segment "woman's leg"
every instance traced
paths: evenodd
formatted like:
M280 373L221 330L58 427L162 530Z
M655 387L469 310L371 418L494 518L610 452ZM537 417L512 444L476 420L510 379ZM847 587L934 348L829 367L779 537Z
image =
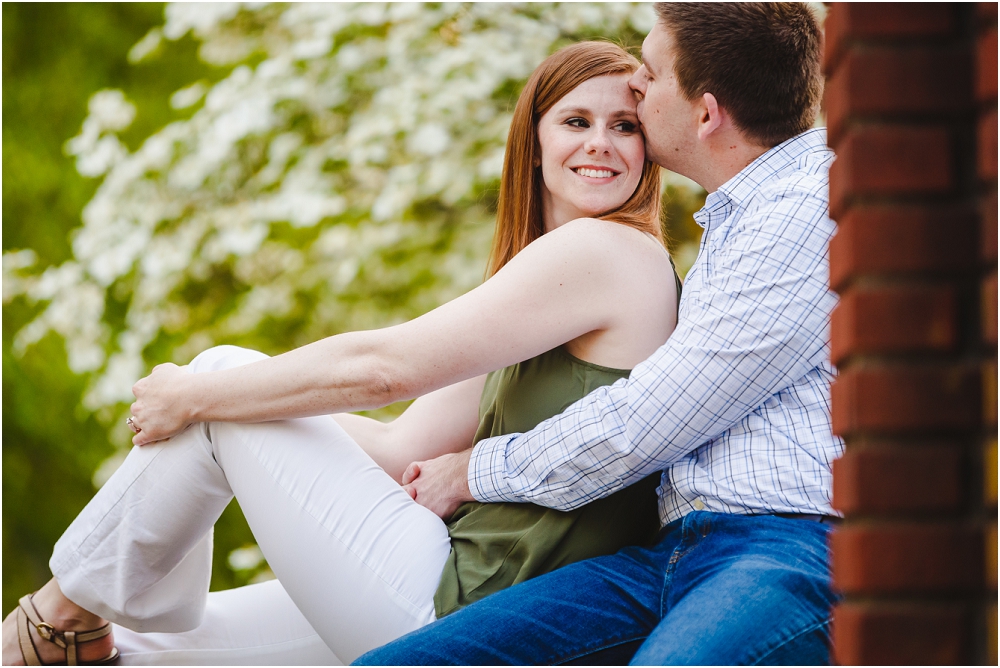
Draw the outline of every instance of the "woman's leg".
M211 528L234 492L270 566L299 610L341 661L348 662L360 654L434 620L433 594L450 547L446 527L434 514L413 502L328 416L257 424L210 423L196 425L165 443L134 449L118 472L105 485L58 542L49 566L68 599L118 624L139 631L178 632L198 628L204 616L211 555ZM261 354L232 347L219 347L202 354L190 365L193 372L227 368L259 359Z
M115 642L121 652L120 665L343 665L341 661L326 645L297 608L278 581L267 582L209 594L203 622L195 630L179 633L140 633L118 626L114 628Z

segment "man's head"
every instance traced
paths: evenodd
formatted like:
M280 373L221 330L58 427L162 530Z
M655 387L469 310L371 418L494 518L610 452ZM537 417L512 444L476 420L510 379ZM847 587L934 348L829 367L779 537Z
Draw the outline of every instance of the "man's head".
M718 140L729 125L739 141L763 151L811 128L818 111L823 86L820 72L821 30L810 8L798 3L657 3L658 22L643 44L643 68L632 78L632 86L645 97L638 111L646 133L648 157L682 174L706 137Z

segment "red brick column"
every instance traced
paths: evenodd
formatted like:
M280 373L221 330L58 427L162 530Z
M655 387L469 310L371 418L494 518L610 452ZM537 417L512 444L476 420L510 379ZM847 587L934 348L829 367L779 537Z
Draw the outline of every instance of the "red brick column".
M986 594L983 603L985 663L996 665L998 661L997 573L998 567L997 500L998 496L997 417L998 396L997 391L998 372L997 364L998 304L997 273L998 230L998 124L997 101L998 72L997 29L997 4L981 3L976 7L975 36L975 95L978 115L976 152L980 221L979 245L981 273L980 298L980 321L982 350L983 414L982 448L974 453L982 463L982 525L984 529L984 589Z
M839 225L831 246L831 286L842 298L832 318L832 355L840 374L832 389L834 429L847 443L846 455L834 464L834 504L847 518L831 537L834 585L845 595L833 617L834 658L844 664L997 664L996 410L997 404L997 106L996 5L941 4L832 4L827 18L824 62L829 143L838 157L830 172L831 215Z

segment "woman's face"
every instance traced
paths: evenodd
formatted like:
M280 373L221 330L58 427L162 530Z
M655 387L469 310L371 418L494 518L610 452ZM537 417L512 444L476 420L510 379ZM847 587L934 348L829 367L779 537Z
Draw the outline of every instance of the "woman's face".
M538 138L541 151L542 195L545 230L549 231L571 220L582 217L592 217L621 205L634 193L640 179L644 163L644 143L636 113L637 103L627 83L631 75L622 74L596 77L584 82L563 97L540 118L538 126Z

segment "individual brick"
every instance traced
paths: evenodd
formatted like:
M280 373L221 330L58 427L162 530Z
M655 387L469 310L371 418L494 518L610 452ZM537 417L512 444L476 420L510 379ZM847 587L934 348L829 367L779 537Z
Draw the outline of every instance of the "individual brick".
M977 219L974 213L965 210L901 205L851 206L838 219L838 229L830 244L830 279L832 288L841 292L851 278L862 276L888 276L969 270L969 257L975 255Z
M830 205L832 217L837 220L849 201L853 198L943 194L951 192L954 186L952 141L949 128L937 126L912 127L908 126L874 125L848 129L836 147L837 157L830 169Z
M983 497L984 505L987 509L996 507L998 500L998 443L996 438L986 443L983 452L983 472L984 476L983 485Z
M996 182L998 174L998 143L998 118L997 111L995 108L981 116L978 124L977 171L978 175L983 182Z
M980 424L981 398L981 374L966 367L955 366L935 367L886 366L867 368L846 368L834 382L831 389L833 431L842 437L862 432L883 433L923 433L929 430L972 429Z
M831 632L834 642L834 662L841 665L958 665L968 663L969 617L962 606L953 604L900 604L843 602L834 607Z
M982 405L982 414L983 424L987 426L997 426L997 403L998 399L997 390L997 362L995 358L982 364L981 375L982 380L981 391L983 400Z
M836 71L827 83L825 98L829 145L838 146L845 122L861 120L865 117L894 117L919 114L960 112L971 105L971 70L969 53L952 47L917 47L856 47L846 51Z
M986 638L987 642L986 653L986 660L985 665L997 665L998 661L998 607L995 603L987 607L986 620Z
M982 102L986 102L997 97L998 71L997 29L995 26L979 35L976 46L976 98Z
M830 74L838 64L839 59L845 48L851 41L875 38L902 38L924 36L943 36L951 34L955 27L955 19L952 9L944 3L832 3L825 22L825 46L822 63L824 72Z
M994 188L992 192L988 193L981 198L980 211L980 256L986 263L997 262L998 240L998 199L997 192Z
M851 517L873 514L930 511L955 511L961 506L963 486L961 454L957 448L945 446L897 446L886 448L849 449L841 458L833 462L833 507Z
M997 345L998 297L997 274L995 269L993 272L982 279L980 292L981 302L981 335L984 343Z
M855 287L844 292L832 315L831 323L832 359L835 364L839 364L850 355L864 354L947 351L954 347L957 337L957 319L954 289L948 286L926 285L894 285L890 286Z
M996 590L997 586L998 556L998 543L997 524L995 521L987 526L983 542L984 548L984 581L987 587Z
M886 524L860 525L849 523L837 528L830 536L832 581L837 589L846 594L932 593L975 589L982 584L983 551L981 534L973 529L958 524Z

